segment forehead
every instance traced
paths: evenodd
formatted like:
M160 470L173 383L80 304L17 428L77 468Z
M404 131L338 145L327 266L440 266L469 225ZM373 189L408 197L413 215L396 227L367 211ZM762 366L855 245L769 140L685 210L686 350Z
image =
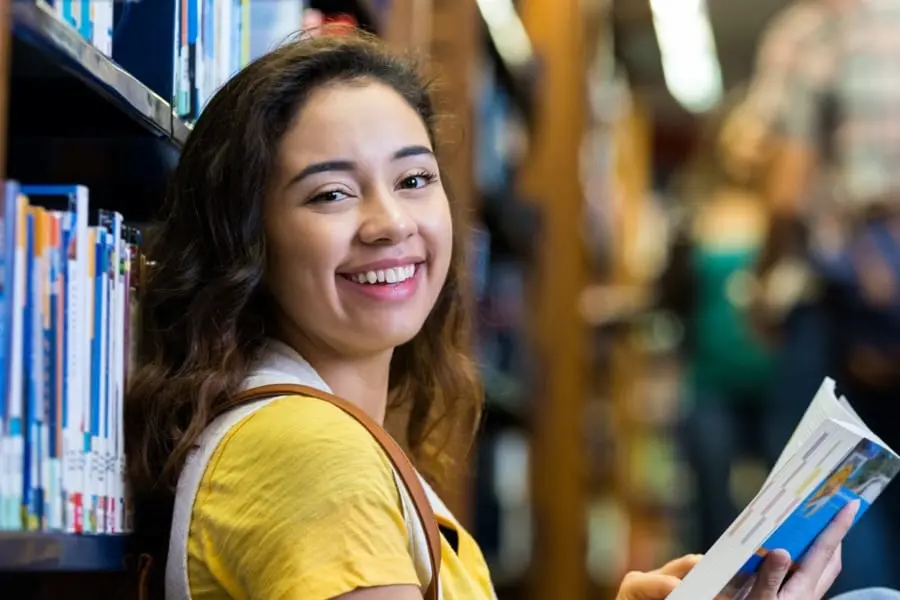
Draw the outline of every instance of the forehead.
M392 87L376 82L351 82L323 86L312 93L283 139L281 146L281 156L292 164L343 157L364 160L390 156L400 147L411 145L431 146L426 127L416 111Z

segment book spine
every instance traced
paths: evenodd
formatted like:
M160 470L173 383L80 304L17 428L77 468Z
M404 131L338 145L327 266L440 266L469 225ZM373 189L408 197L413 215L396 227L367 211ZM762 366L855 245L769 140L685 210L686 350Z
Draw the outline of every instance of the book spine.
M26 298L24 308L24 376L25 386L23 448L23 457L22 518L25 530L34 531L39 529L40 510L38 506L39 500L39 428L38 405L40 400L39 387L41 375L38 371L41 362L39 357L42 346L40 339L40 319L38 310L41 304L39 297L40 292L38 283L40 277L39 260L37 254L36 209L30 208L26 217L25 227L26 235Z
M18 530L24 528L21 509L24 489L24 417L23 412L25 396L25 308L27 297L27 261L28 240L27 223L28 199L20 194L16 199L15 214L15 245L12 259L13 267L13 288L11 292L12 306L12 344L10 352L9 374L8 441L7 470L10 480L10 495L7 500L5 521L9 529Z
M0 211L0 264L0 530L11 528L11 524L7 522L7 514L6 507L13 495L9 466L5 463L10 454L9 407L13 401L10 397L10 359L13 317L12 284L14 270L12 262L15 244L14 236L15 210L19 190L17 182L6 182L3 188L2 207Z

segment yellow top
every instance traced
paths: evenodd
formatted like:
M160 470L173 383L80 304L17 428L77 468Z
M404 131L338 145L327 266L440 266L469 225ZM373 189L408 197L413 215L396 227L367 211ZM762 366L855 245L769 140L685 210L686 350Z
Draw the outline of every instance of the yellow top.
M350 416L324 401L294 396L277 399L234 425L221 441L205 469L192 511L188 542L188 577L192 599L326 600L359 588L388 585L420 585L408 547L408 537L390 462L374 438ZM493 596L487 565L474 539L446 515L438 515L439 522L458 531L458 554L442 537L442 564L440 576L444 600L490 600Z

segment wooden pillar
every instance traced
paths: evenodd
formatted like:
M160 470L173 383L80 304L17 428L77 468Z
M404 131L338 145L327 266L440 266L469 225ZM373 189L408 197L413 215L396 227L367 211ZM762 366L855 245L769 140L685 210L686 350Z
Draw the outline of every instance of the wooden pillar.
M392 0L382 36L389 46L398 50L416 49L422 51L427 51L431 38L431 24L432 0Z
M473 105L476 66L481 56L480 24L475 0L431 0L430 66L437 80L437 98L439 109L447 118L441 123L441 137L445 144L440 150L442 158L442 166L449 181L450 191L454 200L463 206L465 215L464 221L456 226L467 227L469 214L476 205L474 174L474 151L475 109ZM454 474L453 480L443 494L455 515L464 526L471 527L471 488L470 469L464 463ZM468 448L454 448L454 455L464 461Z
M647 511L628 506L638 487L633 467L642 444L641 436L648 435L635 420L632 404L640 392L640 381L649 373L645 354L628 328L614 341L611 359L611 397L613 402L619 449L616 482L621 504L626 508L629 534L628 547L621 550L627 557L624 569L648 570L657 567L657 556L652 550L663 530L660 519L648 518ZM621 122L617 125L615 177L620 184L622 197L615 227L620 233L613 255L613 285L640 290L643 298L648 297L650 283L641 276L641 270L634 262L634 257L640 255L636 246L643 212L646 206L651 174L650 126L647 111L637 99L632 99Z
M583 24L579 0L523 0L520 13L541 64L536 128L531 142L529 156L523 168L523 194L537 198L543 208L544 222L537 290L537 332L543 384L534 401L533 478L532 483L536 531L532 589L535 600L581 600L587 597L584 439L582 435L582 422L587 390L587 330L578 310L578 299L588 279L582 234L583 194L580 183L580 146L586 115L584 83L586 57L583 45Z
M431 0L432 10L430 53L430 64L437 79L439 108L446 118L442 124L442 137L446 142L446 147L442 149L444 164L450 179L455 199L471 210L475 205L474 162L474 130L476 126L473 102L476 66L481 57L481 26L475 0Z

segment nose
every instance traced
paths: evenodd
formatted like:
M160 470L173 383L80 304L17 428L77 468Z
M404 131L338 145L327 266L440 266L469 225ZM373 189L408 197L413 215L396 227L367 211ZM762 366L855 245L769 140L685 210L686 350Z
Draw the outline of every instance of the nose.
M374 244L391 245L399 243L415 234L417 230L417 225L404 201L386 189L372 189L366 194L361 204L362 216L359 237L364 244Z

